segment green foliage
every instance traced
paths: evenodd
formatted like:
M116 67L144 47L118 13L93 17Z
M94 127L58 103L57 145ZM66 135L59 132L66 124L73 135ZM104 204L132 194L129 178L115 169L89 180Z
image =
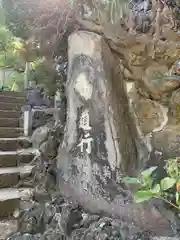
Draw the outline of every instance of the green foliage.
M16 53L20 45L19 43L19 39L16 39L13 35L6 27L4 20L2 20L3 17L1 15L0 22L0 67L11 68L19 69L23 69L23 65L24 65L23 61L19 56L18 58ZM2 12L2 8L0 8L0 13Z
M34 70L29 72L29 80L35 81L37 85L38 84L42 84L46 86L49 91L50 96L51 95L54 95L56 91L57 87L57 79L58 81L60 77L58 75L52 64L53 63L42 59L37 59L33 64L33 68Z
M6 55L6 58L4 57L4 53L2 52L0 52L0 67L4 67L5 66L7 68L13 68L18 71L23 71L24 69L24 63L21 58L18 57L10 50L9 49Z
M22 0L2 0L2 4L4 12L6 25L13 34L14 36L27 40L29 36L29 30L25 21L25 20L29 14L28 11L28 9L22 7L25 5L23 5L24 1Z
M0 26L0 51L5 51L10 47L12 40L12 35L9 31L9 30L4 27L6 26Z
M24 89L24 73L16 73L18 72L14 73L16 74L10 75L6 78L5 85L5 87L7 87L12 90L15 91L23 91Z
M168 160L164 168L168 176L162 179L161 179L159 183L153 184L153 179L152 174L156 171L157 167L152 167L140 173L140 175L138 178L134 178L128 177L123 178L123 182L129 184L135 184L139 186L139 187L138 191L134 194L134 198L135 202L139 203L155 198L161 199L175 208L175 209L180 210L180 158L175 158L177 159L172 159ZM173 200L171 196L173 190Z

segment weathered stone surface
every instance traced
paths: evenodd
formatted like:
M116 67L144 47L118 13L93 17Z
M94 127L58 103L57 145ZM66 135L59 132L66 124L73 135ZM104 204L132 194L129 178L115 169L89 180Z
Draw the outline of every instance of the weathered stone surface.
M43 142L40 147L40 150L43 154L44 155L48 158L51 159L55 158L57 154L58 143L57 142L53 137L54 136L49 136L47 140L48 141Z
M168 72L168 67L164 65L160 65L156 62L154 62L146 69L145 74L143 77L143 79L147 85L153 89L161 89L168 80L166 79L165 78L165 74L169 73Z
M180 124L167 124L163 129L163 130L152 134L152 144L153 148L157 150L162 152L165 160L166 159L175 157L179 157L180 153L180 133L179 135L180 129Z
M173 92L171 98L169 100L169 112L170 116L172 116L174 120L175 125L176 124L180 123L180 89L177 89L177 90Z
M5 188L14 186L18 183L20 179L25 178L29 176L30 176L33 167L31 166L24 166L22 167L16 167L0 168L0 188Z
M46 141L48 138L49 131L50 129L46 126L42 126L40 127L34 131L32 137L31 136L31 141L33 145L34 148L38 149L42 143Z
M130 225L133 223L143 229L150 230L156 234L171 235L172 231L169 223L155 208L150 205L145 205L125 204L122 188L117 183L120 172L123 168L129 174L135 173L138 168L138 140L137 131L132 120L129 110L129 106L122 77L120 73L113 69L116 63L111 57L111 53L101 37L93 33L83 32L79 32L72 35L69 39L69 68L67 86L68 110L67 123L64 141L57 158L57 166L59 171L57 176L60 190L62 194L78 201L84 208L93 213L102 213L109 216L114 216L125 219ZM126 202L131 199L131 194L126 190Z
M136 114L138 120L138 124L145 135L151 132L161 130L167 123L168 119L167 115L168 109L163 106L157 102L149 99L142 98L137 100L136 101L133 105L134 105L134 111Z
M152 240L154 235L147 231L138 231L138 228L128 225L123 221L115 218L103 217L97 214L90 214L84 211L80 205L74 202L66 200L62 197L58 196L51 201L44 203L40 203L36 204L28 210L25 211L22 215L18 225L18 233L11 235L8 240L30 239L34 240L39 239L45 239L52 240L56 239L61 240L77 240L81 239L88 240L94 239L95 240L102 240L106 239L115 240Z
M53 120L54 113L54 109L50 108L38 107L34 107L32 110L33 116L32 125L32 129L37 129L37 128L42 126L45 125Z
M2 240L7 239L9 235L16 231L17 231L17 222L16 220L12 220L8 219L10 220L1 220L0 223L0 240Z
M25 138L21 137L23 138L0 138L0 151L15 151L19 149L31 147L31 143L29 139Z
M0 207L1 211L0 213L0 217L7 217L12 216L13 213L15 209L19 207L19 198L16 198L12 199L7 199L3 201L0 201Z
M0 217L7 217L12 216L14 211L18 208L19 208L20 200L22 198L30 199L32 195L32 191L31 193L30 189L20 189L12 188L8 188L6 189L0 189Z

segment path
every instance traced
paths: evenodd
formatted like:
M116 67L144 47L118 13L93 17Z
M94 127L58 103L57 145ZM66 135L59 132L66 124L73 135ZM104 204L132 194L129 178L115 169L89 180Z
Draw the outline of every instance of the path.
M19 127L19 120L21 113L21 108L25 102L26 99L23 93L11 92L1 92L0 95L0 240L4 239L4 230L8 230L8 226L12 226L13 216L14 212L20 207L20 200L24 198L28 198L31 193L32 189L24 188L17 188L17 185L22 178L30 177L32 170L32 166L28 165L33 158L33 156L31 148L31 144L28 138L23 137L23 129Z

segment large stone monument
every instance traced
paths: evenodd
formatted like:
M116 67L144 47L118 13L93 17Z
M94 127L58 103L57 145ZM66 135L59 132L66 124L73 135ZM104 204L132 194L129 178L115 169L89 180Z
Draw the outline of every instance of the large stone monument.
M132 223L139 227L151 230L162 235L172 231L169 224L153 206L149 205L135 205L131 203L130 191L124 191L119 182L122 173L126 172L129 175L135 175L139 169L139 162L144 151L143 147L140 143L135 125L129 110L129 105L125 89L123 77L120 72L116 61L107 45L104 41L102 37L94 33L80 31L69 36L69 50L68 54L69 64L67 86L66 85L67 92L68 110L64 141L59 150L57 165L59 170L58 176L60 190L63 194L76 200L88 210L95 213L100 212L127 220L130 224Z

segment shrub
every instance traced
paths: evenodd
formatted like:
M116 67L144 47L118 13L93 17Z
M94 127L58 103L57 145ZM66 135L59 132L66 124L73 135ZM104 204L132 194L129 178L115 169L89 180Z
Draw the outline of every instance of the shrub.
M169 159L163 169L166 174L165 174L163 178L162 179L160 175L160 180L156 182L156 178L153 176L157 176L159 167L155 166L147 169L140 173L140 174L137 178L127 177L123 178L123 182L129 184L134 184L138 185L138 191L134 194L134 198L135 202L140 203L149 200L153 198L157 198L162 200L169 204L171 206L178 210L180 210L180 158L175 158L177 159Z

